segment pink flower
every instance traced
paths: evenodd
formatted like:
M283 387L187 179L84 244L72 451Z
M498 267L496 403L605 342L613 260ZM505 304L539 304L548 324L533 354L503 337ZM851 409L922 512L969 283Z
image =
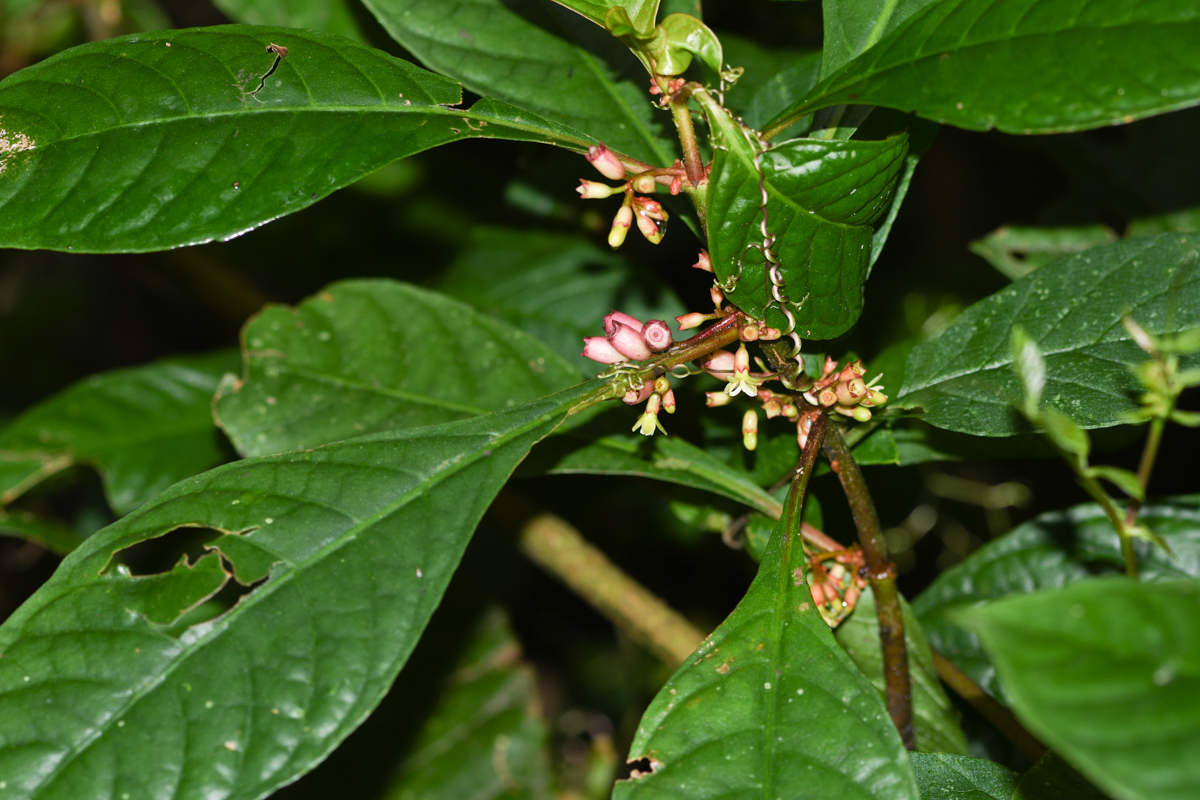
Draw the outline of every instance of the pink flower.
M697 312L692 312L675 318L677 322L679 331L683 331L698 327L711 316Z
M622 324L640 331L643 326L643 322L629 315L614 309L614 310L604 317L604 328L606 335L610 335L614 333L618 324Z
M608 334L607 339L615 349L626 358L637 361L649 358L652 354L643 339L640 330L618 322L614 331Z
M732 402L732 398L722 390L721 392L706 392L706 405L709 407L720 407L728 404Z
M693 267L710 273L714 272L709 254L706 250L701 250L697 262L691 266Z
M626 173L625 168L617 156L604 145L589 147L587 159L598 171L606 177L613 180L624 180Z
M651 219L661 221L666 221L669 217L658 201L645 197L636 197L633 202L639 207L638 211Z
M654 381L645 380L640 390L634 391L628 391L623 397L623 402L628 405L634 405L642 402L648 399L653 392L654 386Z
M643 173L633 178L630 182L630 184L634 191L646 194L654 192L656 188L656 180L654 175Z
M648 241L653 244L657 244L661 242L664 235L657 222L646 212L640 208L637 211L636 218L639 230Z
M665 394L662 395L662 408L669 414L674 414L676 409L676 404L675 397L672 390L668 390Z
M659 320L650 320L641 328L641 336L651 352L660 353L670 348L673 343L673 334L665 321Z
M623 187L613 187L597 182L580 179L580 186L575 189L583 199L604 199L620 191Z
M711 354L709 359L702 364L703 369L720 379L728 380L732 374L735 366L735 358L734 354L723 350L716 350Z
M585 346L581 355L592 360L602 364L612 364L626 362L627 358L614 348L606 337L586 337L584 340Z

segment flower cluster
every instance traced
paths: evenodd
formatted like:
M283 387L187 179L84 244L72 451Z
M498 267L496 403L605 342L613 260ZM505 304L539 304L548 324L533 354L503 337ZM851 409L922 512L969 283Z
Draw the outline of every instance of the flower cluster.
M830 627L837 627L853 610L862 591L867 585L867 579L863 576L864 556L860 549L855 548L834 553L826 553L819 556L810 556L810 569L807 578L811 594L819 612ZM834 561L828 568L824 563L826 559Z
M661 320L651 320L644 323L625 313L614 310L604 318L605 337L586 337L581 355L602 364L618 364L630 361L641 361L670 348L673 342L673 335L667 323Z
M850 362L839 370L837 360L827 357L822 375L804 395L805 399L813 405L832 410L861 422L869 421L872 416L870 408L884 404L889 400L878 383L883 374L878 375L868 383L863 381L864 369L860 360Z
M642 235L653 244L658 244L664 236L668 215L657 200L637 195L653 193L657 185L656 169L635 175L620 186L614 186L581 179L577 191L585 199L603 199L618 193L624 193L624 200L614 218L608 237L608 243L615 250L624 242L629 230L635 222ZM604 176L613 180L625 180L627 170L618 157L604 145L590 147L587 159ZM672 179L671 190L674 195L679 191L681 178Z

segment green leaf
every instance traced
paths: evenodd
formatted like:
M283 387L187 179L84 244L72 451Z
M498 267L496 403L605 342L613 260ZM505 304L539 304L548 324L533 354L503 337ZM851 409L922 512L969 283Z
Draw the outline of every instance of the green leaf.
M538 682L532 667L521 660L521 649L502 612L494 611L484 616L468 647L447 680L447 688L384 796L387 800L459 800L466 797L487 800L549 797L550 771L547 749L548 729L539 712Z
M1195 580L1141 583L1116 577L1087 580L1056 590L998 600L960 613L957 618L979 636L995 662L1015 711L1028 728L1105 791L1122 800L1197 796L1200 792L1200 731L1194 723L1200 713L1200 642L1194 634L1200 626L1200 583Z
M245 378L228 377L221 385L215 406L217 419L242 455L261 455L311 447L364 434L446 422L498 410L535 399L578 382L580 373L545 345L517 329L434 292L390 280L357 280L337 283L294 308L271 306L252 319L243 332Z
M1005 767L989 760L949 754L912 752L908 755L921 792L921 800L1010 800L1018 784L1017 775Z
M761 128L781 109L786 107L803 95L816 84L821 62L821 51L801 51L768 49L753 41L723 32L721 36L725 61L733 67L744 69L744 73L732 87L726 91L725 106L752 127ZM789 134L802 135L808 131L806 126L789 129ZM715 84L717 77L714 73L709 80Z
M1140 501L1144 499L1144 490L1136 474L1128 470L1107 466L1096 466L1087 468L1086 472L1087 476L1103 479L1113 484L1127 495Z
M723 56L721 43L713 31L697 18L688 14L673 14L664 18L655 31L661 31L662 41L661 56L656 59L658 74L680 75L690 66L692 55L700 58L703 63L716 72L723 71ZM656 53L658 39L650 45L650 53Z
M179 480L213 466L224 458L221 438L213 422L210 407L220 376L238 365L235 353L225 351L204 357L166 360L146 366L104 373L81 381L24 413L0 433L0 502L7 504L49 476L76 464L94 466L100 474L110 506L119 514L126 513Z
M585 385L514 409L449 424L369 436L303 452L240 461L187 480L93 537L68 557L47 583L0 628L5 667L0 673L0 771L13 795L41 800L90 796L100 784L115 797L189 797L218 793L232 800L260 798L318 764L380 702L437 605L483 511L531 446L551 431L595 385ZM112 564L114 553L182 526L211 528L221 532L193 569L217 570L209 585L191 585L183 564L168 575L137 577ZM228 582L223 560L250 590L222 615L173 636L159 627ZM142 588L149 579L158 585L152 595Z
M948 657L992 694L998 693L994 670L975 635L951 622L955 612L1003 596L1065 586L1091 576L1122 573L1123 567L1119 538L1099 505L1091 503L1039 516L980 548L963 562L945 571L912 602L931 645ZM1200 577L1200 494L1152 502L1140 509L1139 520L1170 544L1174 557L1145 541L1134 542L1142 580L1155 580Z
M1200 103L1200 53L1192 45L1200 35L1200 18L1190 0L1158 0L1138 3L1081 5L1071 0L944 0L926 5L860 55L826 77L808 96L775 118L768 131L821 108L846 103L878 105L910 111L928 119L974 130L995 128L1012 133L1054 133L1112 125Z
M620 7L625 11L636 30L645 33L654 28L660 0L555 0L553 1L576 12L600 26L605 28L605 16L611 7Z
M967 743L958 721L956 710L941 687L929 645L915 615L907 602L901 599L905 630L905 640L909 660L912 691L913 720L916 745L919 751L966 755ZM870 587L861 594L855 612L835 630L835 637L853 661L877 689L881 698L887 698L876 604Z
M885 213L905 164L907 137L903 135L880 141L791 140L761 154L762 174L768 196L768 231L776 238L773 249L781 262L782 294L788 298L798 333L806 339L832 338L851 328L861 312L863 283L869 268L874 221ZM731 119L713 114L721 143L714 156L709 204L710 253L717 276L722 282L736 279L736 286L725 295L747 314L762 320L772 299L772 288L761 252L750 247L763 243L760 178L753 150ZM775 306L766 318L774 327L788 328L787 317Z
M1156 334L1200 326L1200 274L1197 236L1190 234L1164 234L1101 246L1044 267L966 310L931 340L915 346L907 362L905 384L889 407L925 409L925 421L942 428L982 436L1007 436L1026 430L1012 404L1021 398L1009 351L1010 328L1018 323L1036 340L1046 356L1046 402L1086 429L1123 424L1126 414L1140 408L1134 397L1142 391L1130 368L1147 359L1119 321L1128 312L1149 332ZM1182 359L1185 365L1200 364L1194 357Z
M1091 800L1107 800L1107 796L1100 792L1060 757L1052 752L1047 752L1037 763L1023 774L1018 785L1011 796L1012 800Z
M986 260L1002 274L1012 280L1016 280L1043 266L1064 257L1116 241L1118 236L1105 225L1043 228L1039 227L1004 226L969 244L970 251ZM1161 231L1148 231L1155 234Z
M1046 408L1039 413L1038 418L1047 436L1062 450L1075 456L1082 461L1086 460L1090 451L1090 439L1084 430L1069 417L1053 408Z
M255 25L266 25L315 30L343 36L363 43L365 39L357 23L349 0L214 0L214 4L231 19L237 22Z
M475 228L465 252L448 268L437 289L486 313L503 320L545 343L587 375L595 375L602 366L580 355L584 337L603 334L603 316L616 308L641 320L662 319L669 321L687 311L674 292L646 270L635 270L623 257L582 238L536 231L495 228Z
M807 560L798 538L782 520L774 533L755 580L737 608L668 681L645 713L629 753L642 773L615 786L613 800L695 797L791 797L801 790L809 797L916 799L918 791L901 744L880 697L839 646L815 607L802 576Z
M1046 378L1046 370L1044 356L1036 341L1026 333L1020 325L1013 325L1011 329L1010 346L1010 356L1022 393L1022 406L1027 417L1037 420L1044 393Z
M84 540L77 531L56 521L40 519L30 512L21 510L11 512L0 510L0 535L18 537L34 542L48 550L62 556L75 549Z
M461 86L384 53L331 34L239 25L132 35L70 49L0 81L0 114L5 132L0 185L0 246L99 252L145 251L231 238L275 218L296 211L396 159L449 142L478 137L541 141L585 151L592 140L559 124L487 98L467 110L449 107L461 103ZM266 50L270 42L289 48L286 59Z
M820 75L823 79L835 73L853 59L879 42L883 35L894 30L915 13L934 0L822 0L823 33L823 56Z
M543 0L463 0L450 6L419 0L363 0L389 34L431 69L456 79L473 92L502 99L594 136L616 151L665 167L677 157L673 138L665 133L666 112L656 112L648 100L649 75L619 41L570 11ZM591 174L592 169L580 161L580 168Z

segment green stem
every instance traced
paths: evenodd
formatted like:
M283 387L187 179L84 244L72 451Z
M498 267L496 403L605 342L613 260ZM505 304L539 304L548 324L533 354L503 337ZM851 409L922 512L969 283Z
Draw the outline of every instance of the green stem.
M1009 710L999 703L971 678L937 650L932 650L934 665L940 679L952 690L966 701L1014 745L1027 758L1034 764L1047 752L1047 748L1022 725Z
M1150 429L1142 455L1137 475L1144 497L1147 492L1149 481L1151 477L1165 427L1166 419L1159 417L1152 420L1150 424ZM1127 529L1134 527L1142 504L1142 500L1131 498L1124 520L1124 524Z
M904 625L897 587L895 569L888 557L885 541L873 502L864 478L848 447L835 427L830 425L823 445L840 479L855 522L870 582L877 604L888 710L906 748L915 749L909 668L904 635Z
M673 120L679 136L684 156L684 165L689 183L694 187L698 187L707 177L688 104L691 92L685 88L674 94L669 102Z
M1119 509L1096 479L1086 473L1081 459L1075 455L1067 452L1055 444L1055 447L1072 468L1081 486L1102 508L1114 529L1119 535L1125 571L1128 577L1136 579L1139 573L1136 554L1133 545L1133 537L1126 525Z

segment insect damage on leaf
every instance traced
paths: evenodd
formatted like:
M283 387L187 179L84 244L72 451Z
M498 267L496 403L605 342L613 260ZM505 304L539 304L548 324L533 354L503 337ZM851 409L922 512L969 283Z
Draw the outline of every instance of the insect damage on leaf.
M36 147L35 141L25 134L18 131L11 132L4 128L0 128L0 175L5 172L9 164L19 153L31 150ZM1 122L4 117L0 117Z

